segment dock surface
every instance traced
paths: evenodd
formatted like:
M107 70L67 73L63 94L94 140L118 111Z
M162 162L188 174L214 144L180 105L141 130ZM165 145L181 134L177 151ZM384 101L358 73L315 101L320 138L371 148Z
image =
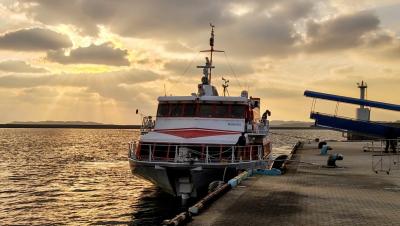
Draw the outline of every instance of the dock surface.
M322 166L326 164L328 156L321 156L315 143L305 145L295 153L293 162L288 167L288 172L281 176L255 176L251 177L219 199L201 215L195 216L189 225L193 226L216 225L224 226L245 225L400 225L400 170L393 168L389 174L382 172L375 173L372 169L372 153L362 151L363 142L330 142L327 144L333 148L329 153L340 153L344 155L344 159L336 162L339 168L327 168Z

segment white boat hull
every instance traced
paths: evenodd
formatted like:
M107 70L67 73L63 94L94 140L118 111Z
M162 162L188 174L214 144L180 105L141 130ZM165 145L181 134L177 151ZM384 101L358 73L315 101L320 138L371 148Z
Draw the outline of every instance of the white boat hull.
M182 194L190 194L190 197L197 197L207 192L209 184L214 181L221 181L224 179L226 181L236 176L238 171L259 168L265 166L265 161L256 161L237 163L226 163L210 164L192 163L194 164L186 163L177 163L155 162L140 161L130 158L129 161L131 170L133 174L150 182L159 187L164 191L175 196L179 196ZM182 182L181 178L187 178L188 180ZM191 191L184 190L188 188ZM226 167L225 178L224 173Z

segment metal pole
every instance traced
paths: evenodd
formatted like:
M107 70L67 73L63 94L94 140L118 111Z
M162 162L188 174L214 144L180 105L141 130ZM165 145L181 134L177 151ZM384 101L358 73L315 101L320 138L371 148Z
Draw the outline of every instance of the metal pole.
M206 146L206 163L210 162L209 161L209 157L208 146Z
M149 162L151 162L152 151L152 147L151 146L153 145L149 144Z
M253 147L251 144L250 149L250 161L252 161L252 157Z
M178 154L178 147L176 144L175 149L175 153L174 162L177 162Z

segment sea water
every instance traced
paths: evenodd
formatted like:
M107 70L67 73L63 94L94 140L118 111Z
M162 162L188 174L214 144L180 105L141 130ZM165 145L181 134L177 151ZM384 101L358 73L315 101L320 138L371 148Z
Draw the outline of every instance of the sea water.
M83 224L102 224L157 225L161 223L163 219L170 218L181 211L180 201L164 193L150 183L131 175L127 158L128 142L138 137L139 133L135 130L101 129L0 129L0 225L17 224L21 225L66 224L72 225ZM270 136L274 147L289 147L299 140L328 139L343 139L340 133L324 130L272 130Z

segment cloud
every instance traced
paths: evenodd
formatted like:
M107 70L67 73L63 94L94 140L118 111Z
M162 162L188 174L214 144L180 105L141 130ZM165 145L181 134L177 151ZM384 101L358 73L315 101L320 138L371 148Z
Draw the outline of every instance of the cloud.
M192 28L198 24L207 24L211 21L221 21L223 16L220 11L228 1L205 1L201 0L189 1L172 0L167 2L162 0L151 1L129 0L119 0L118 3L106 0L84 0L86 1L74 0L67 1L59 0L22 0L21 3L33 3L28 7L21 9L27 12L30 17L43 23L55 25L60 24L73 24L79 26L85 34L95 35L98 31L97 25L102 24L111 27L115 33L127 36L135 35L148 35L149 31L153 34L158 30L163 30L166 36L168 31L173 32L179 30L181 34L186 33L188 28Z
M396 35L390 32L383 30L379 30L375 32L371 32L367 34L362 37L364 42L364 46L372 48L386 46L390 46L396 43Z
M334 74L349 74L353 72L354 71L354 67L352 66L346 65L348 66L344 66L331 69L331 73Z
M300 0L298 1L283 1L279 2L279 4L274 5L275 13L276 14L284 20L284 19L288 19L294 21L298 20L298 19L306 17L313 11L315 2L314 4L312 1Z
M187 46L186 46L182 43L175 41L168 41L164 46L164 47L167 51L174 52L186 53L192 51L194 51Z
M307 37L309 41L308 45L306 45L306 50L312 52L334 51L357 47L362 44L362 37L372 31L377 30L380 22L376 15L368 11L363 11L352 14L339 16L333 19L322 22L309 21L307 24Z
M162 78L162 76L149 71L132 69L127 71L113 72L94 74L82 74L34 75L9 75L0 77L0 88L7 89L27 89L43 87L66 88L81 88L90 93L119 102L123 102L132 104L137 96L142 96L153 97L150 101L155 101L156 95L154 89L142 85L144 82L147 86L151 83Z
M249 1L248 2L223 0L219 1L205 0L184 1L176 0L167 1L161 0L148 1L132 0L121 0L116 3L106 0L89 0L83 1L73 0L69 1L47 0L30 0L32 6L22 9L33 19L40 22L53 25L64 24L73 24L84 34L94 36L98 35L99 24L106 27L112 32L123 37L148 38L166 41L166 48L172 48L168 43L172 40L182 41L191 47L207 46L209 34L208 22L213 22L216 26L216 47L220 48L224 47L234 55L244 55L247 57L268 56L285 56L293 51L294 44L300 40L293 23L310 15L314 8L314 1L297 0ZM231 4L242 5L251 4L252 12L239 17L231 12Z
M252 94L265 99L263 100L270 99L292 99L301 98L303 90L298 87L276 82L269 82L268 85L258 86L252 88Z
M400 58L400 43L396 43L398 44L394 46L383 50L382 52L378 53L379 55L380 56L386 60L392 61L396 63L398 63L398 62Z
M47 102L58 96L60 92L57 89L49 87L35 87L33 88L20 89L22 90L17 95L20 100L33 103L43 102L43 101Z
M149 1L131 0L119 0L117 4L106 0L72 0L67 2L62 0L29 0L21 10L30 18L39 22L52 25L67 24L73 25L84 35L89 35L93 37L99 35L99 27L105 27L110 31L122 37L129 37L158 40L164 42L166 51L187 51L186 46L197 49L206 47L208 41L209 31L208 23L212 21L216 26L216 48L225 49L231 57L252 59L264 56L277 57L285 57L303 52L310 53L318 52L337 51L358 47L365 41L364 36L379 29L380 22L376 15L370 11L357 12L352 14L341 15L321 21L321 18L329 18L340 10L327 12L331 15L322 15L321 5L330 5L333 9L336 4L305 0L239 1L222 0L218 1L208 0L195 0L190 2L175 0L168 1L160 0ZM70 63L59 50L53 55L60 63ZM247 13L239 14L232 12L233 4L237 10L245 8ZM184 47L176 43L185 43Z
M111 43L107 43L100 45L91 45L87 47L81 47L76 49L72 49L69 55L65 55L63 50L49 51L47 54L47 59L51 61L56 62L63 64L99 64L119 66L129 66L130 64L129 60L127 59L128 51L113 47Z
M124 117L123 121L136 121L136 118L132 118L135 109L139 108L149 113L154 111L157 96L162 94L162 89L157 90L161 84L156 81L164 77L149 71L132 69L128 71L113 72L96 74L60 74L34 75L12 75L0 76L0 96L5 97L12 95L7 101L0 97L0 106L13 109L22 104L30 104L34 121L38 116L44 117L39 113L46 109L57 107L56 114L47 116L53 119L59 117L61 118L66 117L70 120L81 116L97 118L104 113L110 116L118 110L127 111L125 115L115 115L116 119L102 118L98 120L104 121L117 122L123 119L117 119L119 117ZM82 115L76 115L76 108L78 103L86 103L93 107L91 109L82 105ZM22 109L16 109L21 118L30 118L20 110ZM17 117L10 117L14 120L22 120Z
M63 48L67 48L72 46L72 42L70 41L69 37L47 29L39 28L31 28L27 29L23 29L6 33L0 36L0 49L16 51L40 51L55 50Z
M397 63L400 58L400 39L392 32L384 29L375 31L363 36L363 44L359 50L360 57L361 56L372 61L376 62L377 60L382 63L388 62Z
M197 68L197 64L198 66L204 65L205 59L198 56L195 60L191 61L190 59L184 60L177 59L169 61L164 64L164 69L172 76L180 77L180 79L191 79L195 78L196 82L200 80L203 74L202 69ZM213 69L213 73L214 79L220 80L221 76L227 78L233 79L234 76L244 76L252 73L255 71L252 67L248 62L233 62L229 61L220 55L216 60L214 60L215 69Z
M43 73L48 72L46 69L42 68L34 67L27 63L23 61L17 61L12 60L8 61L4 61L0 62L0 71L8 72L21 73Z
M286 21L277 16L268 18L263 15L255 15L252 17L242 18L240 22L234 26L228 28L224 28L220 33L220 42L226 46L227 51L235 55L239 55L247 57L272 56L285 56L295 50L294 44L298 41L300 37L296 35L293 25L287 20Z

